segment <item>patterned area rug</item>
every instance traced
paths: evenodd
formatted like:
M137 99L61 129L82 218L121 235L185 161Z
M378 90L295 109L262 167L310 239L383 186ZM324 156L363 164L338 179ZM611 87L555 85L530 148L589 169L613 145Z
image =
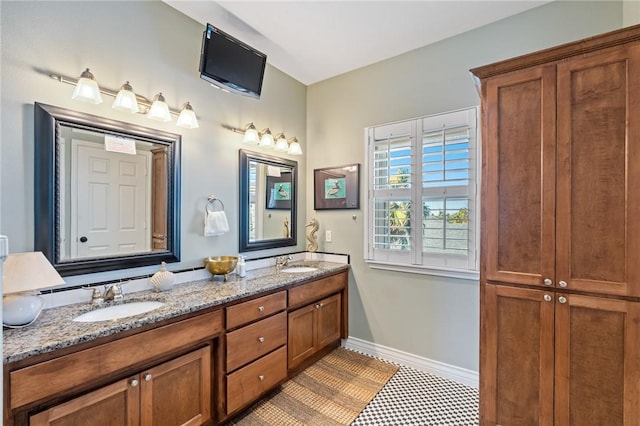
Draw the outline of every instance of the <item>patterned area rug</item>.
M355 352L341 348L338 348L285 383L248 410L246 414L230 423L230 425L251 426L272 426L279 425L297 426L310 425L325 426L350 424L398 370L398 366Z

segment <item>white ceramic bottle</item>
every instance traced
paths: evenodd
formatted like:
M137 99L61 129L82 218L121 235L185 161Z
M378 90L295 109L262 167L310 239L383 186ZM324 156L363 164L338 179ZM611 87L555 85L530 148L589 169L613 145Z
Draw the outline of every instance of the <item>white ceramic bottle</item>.
M244 256L239 256L239 258L236 267L236 272L238 276L242 278L246 276L246 264Z

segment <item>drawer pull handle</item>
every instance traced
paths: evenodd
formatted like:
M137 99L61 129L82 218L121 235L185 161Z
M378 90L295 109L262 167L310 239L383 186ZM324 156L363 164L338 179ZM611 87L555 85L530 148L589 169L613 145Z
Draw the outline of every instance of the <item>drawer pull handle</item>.
M545 285L549 286L553 284L553 281L551 279L547 278L545 279L544 280L544 285Z
M136 387L139 383L139 381L135 379L131 380L130 384L132 387Z
M264 306L259 306L258 309L261 313L262 312L264 311Z
M544 300L548 302L552 300L552 297L550 295L546 294L544 296Z
M559 281L559 286L565 288L563 287L567 287L567 282L563 280Z
M260 381L264 381L265 376L263 375L259 375L258 377Z
M149 381L152 379L152 375L150 374L146 374L144 378L144 380L148 382Z
M320 304L316 304L315 307L317 309L318 309L322 306Z
M563 304L567 302L567 301L566 297L562 296L560 296L558 300L559 300L559 302Z
M263 343L265 340L265 338L263 337L258 337L258 341L259 343Z

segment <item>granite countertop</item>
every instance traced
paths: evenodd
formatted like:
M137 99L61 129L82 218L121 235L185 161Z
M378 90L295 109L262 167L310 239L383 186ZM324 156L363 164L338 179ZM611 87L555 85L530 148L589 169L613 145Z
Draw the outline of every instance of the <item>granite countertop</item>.
M234 274L230 274L227 282L207 279L175 285L172 290L164 292L144 291L125 294L124 303L138 301L159 301L166 304L149 312L120 319L88 323L74 322L73 318L85 312L114 304L109 302L99 306L92 306L88 303L70 305L44 310L34 325L20 329L3 329L3 363L8 363L71 346L124 331L187 314L249 296L349 268L347 264L320 261L304 264L318 268L316 271L293 273L276 272L275 267L264 268L248 271L246 278L239 278Z

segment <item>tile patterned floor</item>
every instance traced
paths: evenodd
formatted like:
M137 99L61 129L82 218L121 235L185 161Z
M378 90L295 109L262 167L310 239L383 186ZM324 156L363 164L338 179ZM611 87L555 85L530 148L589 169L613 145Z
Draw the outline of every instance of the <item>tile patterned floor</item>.
M352 426L403 426L407 425L424 426L471 426L479 424L478 411L478 391L474 388L407 367L402 366L352 424Z

